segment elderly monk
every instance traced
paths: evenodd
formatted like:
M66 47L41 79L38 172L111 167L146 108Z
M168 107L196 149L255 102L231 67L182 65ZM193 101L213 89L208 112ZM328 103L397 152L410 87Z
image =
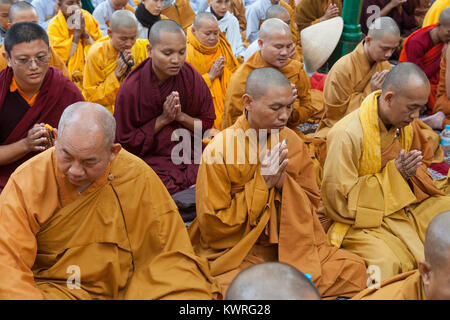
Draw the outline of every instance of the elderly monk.
M423 258L423 243L426 229L432 218L444 208L450 208L450 198L435 185L427 168L432 162L434 153L417 119L421 109L426 105L430 89L429 82L424 72L415 64L406 62L400 64L391 70L384 81L381 91L372 92L362 103L360 108L354 111L335 124L327 136L328 155L325 162L322 189L322 197L328 216L335 221L328 231L329 242L334 245L360 255L369 267L378 270L382 280L417 268L417 262Z
M0 198L0 268L1 272L0 299L211 299L216 290L205 261L195 255L186 230L175 204L154 171L141 160L121 148L120 144L114 143L115 119L103 106L86 102L72 104L64 111L58 126L58 135L55 147L31 159L15 171Z
M99 25L99 27L103 34L103 36L108 36L108 30L110 27L110 22L112 15L115 11L125 9L123 10L128 10L133 13L136 13L132 6L128 2L128 0L105 0L97 6L93 12L92 15Z
M5 35L7 31L7 27L9 15L9 10L12 4L14 4L15 0L0 0L0 45L2 45L3 44Z
M242 271L234 278L227 291L225 300L320 300L321 298L317 289L311 281L301 272L292 266L285 263L275 262L265 262L250 267Z
M252 71L248 77L242 100L246 113L240 116L233 126L222 131L210 142L203 153L197 179L196 191L197 217L189 227L189 233L196 253L209 260L212 275L217 279L223 294L232 280L240 271L254 264L269 261L278 261L290 264L302 272L309 273L323 298L350 297L364 288L367 276L362 258L329 245L316 213L321 201L315 175L315 170L307 149L301 138L286 126L296 100L289 79L275 68L260 68Z
M360 44L350 53L340 58L333 66L327 76L324 87L324 105L325 111L315 135L317 137L326 138L329 130L335 123L354 110L360 107L363 100L371 93L380 89L387 74L391 70L391 66L388 60L391 56L398 46L400 39L400 31L395 21L389 17L382 17L375 20L372 24L368 34Z
M14 23L23 22L31 22L38 23L38 19L36 11L33 6L28 3L24 1L16 2L16 3L10 7L9 15L8 30ZM50 46L50 56L49 65L58 68L66 77L70 78L67 68L62 60L54 50ZM7 63L5 59L2 54L4 51L4 46L0 46L0 70L1 70L7 67Z
M431 85L431 92L428 103L428 109L433 110L436 102L436 92L439 81L441 54L443 50L444 45L450 41L450 7L442 12L437 24L420 29L412 33L404 42L402 52L401 51L399 62L412 62L420 66L427 76Z
M171 20L161 20L154 24L150 32L150 44L148 48L149 59L144 61L129 74L120 87L117 96L114 115L117 122L117 140L130 152L140 157L153 168L171 194L182 191L194 185L196 181L199 159L195 161L197 152L202 150L194 143L190 143L194 136L194 124L204 132L212 127L215 119L215 113L213 101L208 87L201 75L192 65L185 63L186 53L186 39L183 29L175 22ZM180 137L189 150L183 149L182 162L178 157L179 153L175 152L180 144Z
M163 8L161 13L169 19L173 20L179 24L183 29L185 33L188 27L192 25L195 15L195 13L191 7L188 0L164 0ZM149 0L144 0L147 1Z
M80 0L57 0L59 11L57 15L50 21L47 31L50 39L50 44L66 64L68 68L71 79L81 91L83 84L83 75L86 57L90 47L94 42L102 37L102 33L96 21L89 12L81 9L81 4Z
M300 0L295 9L295 22L297 25L299 32L300 32L305 28L313 24L327 20L342 15L342 0Z
M138 31L138 25L134 14L127 10L116 10L111 18L110 28L108 31L109 36L101 39L92 45L87 57L84 72L83 89L83 93L87 101L97 103L104 106L112 113L114 113L114 105L117 93L121 84L128 73L148 57L147 50L148 40L140 39L136 40Z
M450 7L450 0L436 0L427 12L423 21L422 27L426 27L430 25L435 24L438 22L441 12L446 8Z
M408 272L389 279L382 283L379 289L373 288L367 289L352 298L356 300L450 300L450 232L450 211L446 211L433 218L428 227L426 233L424 253L425 259L418 262L418 270Z
M13 25L6 34L3 56L7 60L8 67L0 72L0 193L6 184L12 172L23 162L52 145L51 127L56 126L63 111L67 106L75 102L84 100L82 95L75 85L57 69L49 66L50 53L48 37L44 29L34 22L20 22ZM49 129L43 128L45 124L50 125Z
M216 118L214 122L214 128L221 130L221 124L223 115L225 95L232 73L240 66L237 60L234 56L230 45L224 35L220 31L217 20L213 14L208 12L201 12L195 17L192 29L188 29L187 36L187 40L186 61L190 63L202 76L211 92L214 104Z

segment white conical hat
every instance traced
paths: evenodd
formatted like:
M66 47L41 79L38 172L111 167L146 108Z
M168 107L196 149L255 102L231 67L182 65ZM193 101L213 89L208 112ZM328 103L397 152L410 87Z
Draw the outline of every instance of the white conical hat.
M304 68L307 73L313 73L325 63L331 55L338 44L343 30L344 22L342 17L336 17L316 24L314 24L302 30L300 34L302 50L304 58Z

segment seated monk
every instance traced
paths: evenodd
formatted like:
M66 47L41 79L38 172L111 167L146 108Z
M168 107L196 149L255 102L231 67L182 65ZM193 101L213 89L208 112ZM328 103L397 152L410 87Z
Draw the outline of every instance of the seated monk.
M214 104L216 118L214 122L214 128L221 130L221 123L223 115L225 95L232 73L240 66L237 60L234 56L230 45L224 35L220 31L217 20L213 14L208 12L201 12L196 16L192 27L188 29L187 36L187 48L186 61L190 63L202 76L211 92Z
M10 7L9 16L8 29L14 24L20 22L31 22L38 23L38 18L37 13L33 6L23 0L14 4ZM65 64L55 51L50 46L50 56L49 65L58 68L66 77L70 78L67 68ZM4 52L4 46L0 46L0 71L7 67L7 63L2 53Z
M324 176L321 188L326 213L334 222L328 231L329 242L337 247L341 247L362 257L368 266L379 270L380 279L384 280L398 274L416 269L418 261L423 260L423 243L427 226L433 217L445 208L450 208L450 198L435 185L431 176L427 169L432 162L434 153L417 121L421 108L426 104L430 90L429 82L424 72L416 64L405 62L393 68L386 77L381 90L371 93L362 103L360 108L354 111L335 124L327 136L328 155L324 167Z
M171 20L161 20L154 24L150 32L150 43L148 47L148 54L150 58L131 71L120 87L116 100L114 116L117 122L117 141L122 144L125 149L143 159L158 175L171 195L195 185L199 161L195 160L198 149L187 140L194 137L194 121L201 129L202 133L212 127L215 119L215 113L213 101L208 87L199 72L189 63L185 63L186 53L186 39L183 29L175 22ZM184 150L182 162L175 159L173 153L181 137L190 150Z
M175 204L154 171L141 160L121 148L120 144L115 143L115 122L113 116L102 106L87 102L70 105L62 115L58 127L58 134L55 146L28 161L15 171L0 198L0 299L210 299L216 297L218 292L205 260L195 255L185 227L179 215Z
M138 21L138 38L148 40L151 27L153 26L153 24L162 19L168 19L167 17L161 14L162 9L164 0L143 0L138 6L135 13L136 17Z
M63 111L67 106L75 102L84 100L82 95L75 85L57 69L49 66L50 53L48 36L44 29L36 23L28 22L20 22L11 26L6 35L3 56L7 60L8 67L0 72L0 193L3 190L12 172L25 161L40 152L48 148L53 144L51 131L51 127L56 127ZM45 129L44 124L51 125Z
M450 68L447 68L447 61L450 61L450 47L448 44L444 49L444 53L441 60L440 71L440 79L439 84L437 89L435 110L435 114L423 120L428 122L431 127L438 129L444 129L446 125L450 125Z
M393 19L389 17L383 17L375 20L371 26L369 33L364 39L352 52L340 58L333 66L329 72L325 82L323 93L324 95L324 105L325 111L315 135L316 137L325 138L333 125L345 116L360 107L363 100L371 93L380 89L387 74L392 68L388 60L391 56L398 46L400 39L400 32L397 25Z
M427 106L429 110L434 111L434 106L436 102L436 92L439 81L441 55L444 46L450 39L450 8L448 8L443 11L437 24L420 29L412 33L404 42L402 52L401 51L399 62L404 62L406 61L415 63L426 73L431 85L431 92ZM438 129L442 128L439 125Z
M230 283L239 272L255 264L272 261L288 263L302 272L310 274L322 297L332 299L341 296L350 297L365 288L367 277L363 260L354 254L336 248L327 243L326 235L315 212L320 204L320 195L316 181L315 170L307 149L301 138L286 126L295 102L290 80L275 68L259 68L251 72L246 82L246 88L241 101L246 110L232 126L218 133L204 150L197 178L196 193L197 217L188 228L193 246L197 254L208 259L212 274L220 284L222 295L226 292ZM238 150L235 157L234 150ZM280 144L283 139L286 143Z
M422 26L423 28L433 24L436 24L438 22L441 12L445 9L449 7L450 7L450 0L435 0L427 12L424 18Z
M305 28L313 24L327 20L342 15L342 0L300 0L295 9L295 22L297 25L299 32L300 32Z
M68 68L71 79L82 92L83 82L83 75L86 57L88 51L93 42L101 38L102 34L96 21L89 12L81 9L81 4L80 0L57 0L59 8L59 12L50 22L47 30L50 40L50 44L66 64Z
M13 3L14 4L15 0L0 0L0 45L3 45L5 34L6 36L7 29L9 10Z
M188 0L164 0L164 5L161 13L168 18L178 23L183 29L185 33L188 27L192 25L195 15L195 13L191 7Z
M111 18L113 13L118 10L128 10L134 14L135 12L134 8L128 3L128 0L105 0L97 6L93 12L92 15L99 25L99 27L103 34L103 36L108 36L108 30L110 27Z
M249 267L241 272L234 278L229 287L226 294L225 300L320 300L321 298L317 289L314 285L303 273L292 266L285 263L277 262L264 262Z
M109 36L101 39L93 44L88 54L84 71L83 89L83 93L87 101L104 105L113 115L114 111L114 104L119 87L128 73L148 57L147 52L147 48L148 40L140 39L136 40L138 29L137 21L133 13L127 10L116 10L111 18L110 28L108 31Z
M434 217L427 228L424 249L424 253L425 259L418 262L418 270L407 272L384 281L379 288L367 288L352 298L355 300L450 300L450 232L450 211L446 211Z

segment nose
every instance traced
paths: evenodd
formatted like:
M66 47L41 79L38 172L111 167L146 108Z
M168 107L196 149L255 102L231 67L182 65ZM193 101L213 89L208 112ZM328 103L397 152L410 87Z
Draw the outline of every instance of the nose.
M279 120L285 122L289 119L290 113L290 111L286 108L282 108L282 110L279 115Z
M76 162L74 162L70 167L68 171L70 174L76 177L80 177L84 175L84 170L80 164Z

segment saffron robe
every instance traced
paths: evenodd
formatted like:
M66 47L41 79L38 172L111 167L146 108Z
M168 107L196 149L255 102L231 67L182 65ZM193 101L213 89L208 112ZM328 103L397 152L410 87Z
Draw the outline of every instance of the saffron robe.
M6 139L0 143L3 145L9 145L27 137L29 130L37 123L47 123L53 127L57 127L62 113L66 107L76 102L85 101L78 88L57 69L53 67L49 68L41 86L40 90L32 107L30 108L26 101L15 93L10 92L10 86L13 76L13 70L8 67L0 72L0 117L4 110L9 107L18 108L18 104L29 109L21 119L15 124L14 128ZM5 186L11 174L17 167L38 153L31 152L22 158L12 163L6 165L0 166L0 193Z
M450 0L436 0L427 12L423 21L422 27L425 27L437 23L439 19L439 17L443 10L450 6Z
M329 242L337 247L341 247L362 257L368 266L373 265L379 267L381 280L418 268L416 262L423 258L425 232L430 221L445 208L450 208L450 196L445 195L435 184L427 168L433 160L434 152L429 143L420 122L416 120L401 131L400 139L396 138L396 130L393 126L388 132L378 117L377 100L382 91L376 91L367 97L360 108L354 111L335 124L327 136L327 157L324 168L324 178L321 186L322 196L327 215L335 221L328 231ZM420 150L423 156L422 165L417 169L416 174L407 181L401 175L394 163L401 150ZM367 119L361 116L367 114L371 117Z
M165 8L161 11L161 14L166 16L168 19L176 21L183 29L187 33L187 28L191 26L193 22L195 17L195 13L193 9L192 9L188 0L176 0L174 5L169 6Z
M87 57L84 71L83 86L83 93L87 101L97 103L104 106L113 114L115 101L118 90L126 75L123 75L120 80L115 76L115 71L117 64L118 51L112 47L110 37L104 37L92 45ZM134 68L148 57L147 48L148 40L141 39L137 39L131 50L135 64L132 68Z
M450 97L447 93L447 84L450 78L450 72L448 68L446 63L449 56L450 58L450 46L447 46L442 57L440 65L440 80L437 88L436 97L436 102L434 112L438 112L439 111L443 112L446 116L444 120L442 125L442 129L444 129L446 125L450 124Z
M15 171L0 198L0 299L210 299L217 295L214 282L209 275L207 262L195 255L186 230L175 204L157 176L143 161L122 149L101 176L80 195L77 190L57 168L55 150L51 148L28 161ZM75 284L72 276L79 276L79 289L72 289Z
M353 254L336 248L327 244L326 236L317 216L316 211L321 202L313 164L309 158L307 148L301 139L292 130L285 128L279 133L279 140L272 135L268 138L265 149L287 137L289 162L282 192L275 188L268 189L260 170L258 133L253 134L245 115L241 115L234 125L217 134L208 145L203 153L197 180L196 191L197 217L189 227L190 238L197 254L208 259L212 276L216 277L223 295L236 274L249 266L267 261L278 261L287 263L312 276L312 280L324 298L335 298L339 296L352 296L365 287L367 276L363 260Z
M324 15L327 9L330 4L335 4L339 9L339 15L343 14L342 13L342 4L341 0L301 0L296 6L294 15L296 23L298 27L298 31L301 32L305 28L313 24L320 22L320 18Z
M149 58L132 70L122 84L117 95L114 116L117 122L116 139L125 149L143 159L158 175L171 194L184 190L195 184L200 158L196 153L201 151L197 147L192 133L175 120L155 134L154 130L157 117L163 113L163 104L172 91L177 91L180 97L181 111L202 121L202 133L212 127L215 119L215 112L212 98L208 87L202 77L189 63L185 62L179 73L160 84L152 67L152 60ZM189 146L191 154L183 154L181 163L174 163L172 155L172 151L176 146L180 147L180 139ZM194 160L198 156L198 161Z
M66 62L71 79L82 92L83 86L83 75L85 62L90 46L85 44L85 40L80 40L78 43L77 49L70 59L69 58L74 32L75 31L68 28L67 22L61 10L59 10L58 14L50 21L47 32L50 40L50 44L63 61ZM86 30L93 40L95 41L103 37L102 33L97 22L90 13L84 10L81 10L85 20Z
M214 128L221 130L221 125L224 109L225 96L232 73L240 66L234 55L230 45L222 32L219 31L219 42L213 47L207 47L201 44L192 32L191 28L189 28L187 34L187 50L186 61L190 63L202 76L209 88L213 99L216 118L214 122ZM211 83L209 76L209 72L214 62L222 55L225 59L225 65L223 73L220 77L215 78Z

